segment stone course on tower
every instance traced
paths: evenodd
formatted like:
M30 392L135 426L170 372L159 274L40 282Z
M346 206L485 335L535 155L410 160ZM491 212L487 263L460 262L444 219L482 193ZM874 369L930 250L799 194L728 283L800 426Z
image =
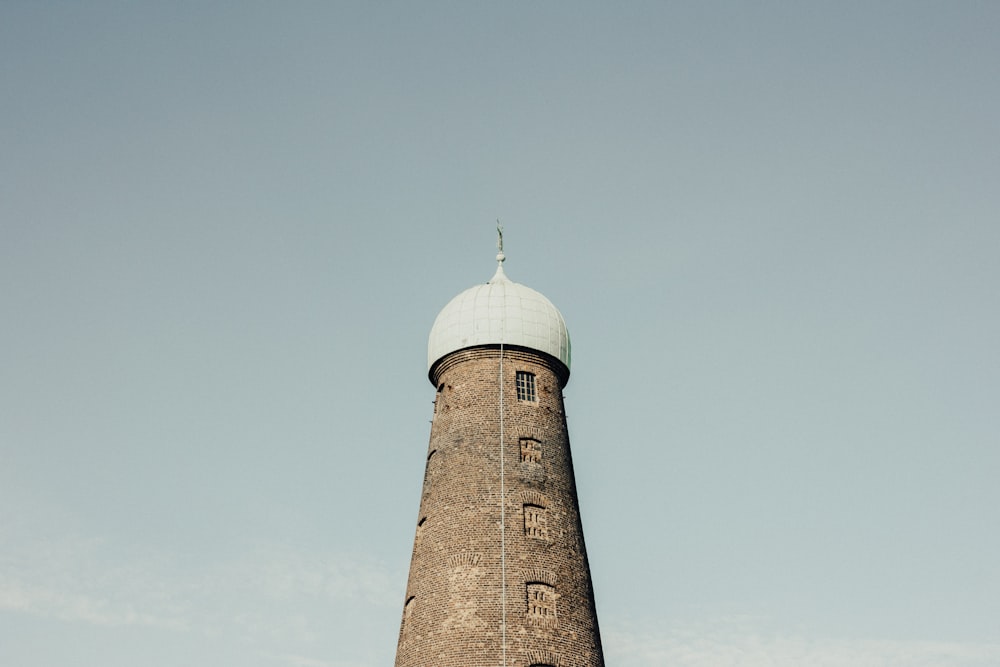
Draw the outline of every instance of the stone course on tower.
M491 281L461 293L440 313L429 342L429 378L437 391L395 667L603 667L604 661L576 491L562 391L569 377L569 338L560 313L541 294L507 279L501 267Z

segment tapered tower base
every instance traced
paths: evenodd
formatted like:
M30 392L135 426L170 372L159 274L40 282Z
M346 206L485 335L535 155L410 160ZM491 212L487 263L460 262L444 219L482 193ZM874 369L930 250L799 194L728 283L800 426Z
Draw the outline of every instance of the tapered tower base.
M569 368L552 356L529 349L496 345L468 348L445 356L430 371L437 390L424 482L395 667L526 667L545 664L554 667L599 667L604 665L594 599L580 518L562 395Z

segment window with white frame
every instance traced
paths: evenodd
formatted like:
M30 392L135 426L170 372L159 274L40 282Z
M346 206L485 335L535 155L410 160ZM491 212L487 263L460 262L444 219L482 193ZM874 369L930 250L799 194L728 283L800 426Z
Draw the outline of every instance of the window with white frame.
M525 371L516 371L516 390L518 401L537 402L537 397L535 379L535 375Z

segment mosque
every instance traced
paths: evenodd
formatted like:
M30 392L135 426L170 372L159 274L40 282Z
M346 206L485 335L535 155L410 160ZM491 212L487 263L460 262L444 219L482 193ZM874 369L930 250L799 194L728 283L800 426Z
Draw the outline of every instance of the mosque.
M500 228L496 274L486 283L462 291L444 307L433 324L428 341L428 377L437 391L395 663L395 667L603 667L604 660L578 503L562 392L570 376L571 349L568 329L558 309L541 293L506 278L502 234Z

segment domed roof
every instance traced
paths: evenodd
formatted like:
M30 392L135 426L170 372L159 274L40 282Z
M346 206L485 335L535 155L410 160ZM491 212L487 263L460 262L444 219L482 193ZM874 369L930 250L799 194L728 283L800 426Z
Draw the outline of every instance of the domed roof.
M569 333L562 316L555 306L542 294L526 286L509 280L499 263L496 273L489 282L465 290L450 301L438 315L431 329L428 344L428 371L439 360L450 353L469 347L500 344L525 347L548 354L562 362L569 370L571 353ZM502 252L497 259L503 261Z

